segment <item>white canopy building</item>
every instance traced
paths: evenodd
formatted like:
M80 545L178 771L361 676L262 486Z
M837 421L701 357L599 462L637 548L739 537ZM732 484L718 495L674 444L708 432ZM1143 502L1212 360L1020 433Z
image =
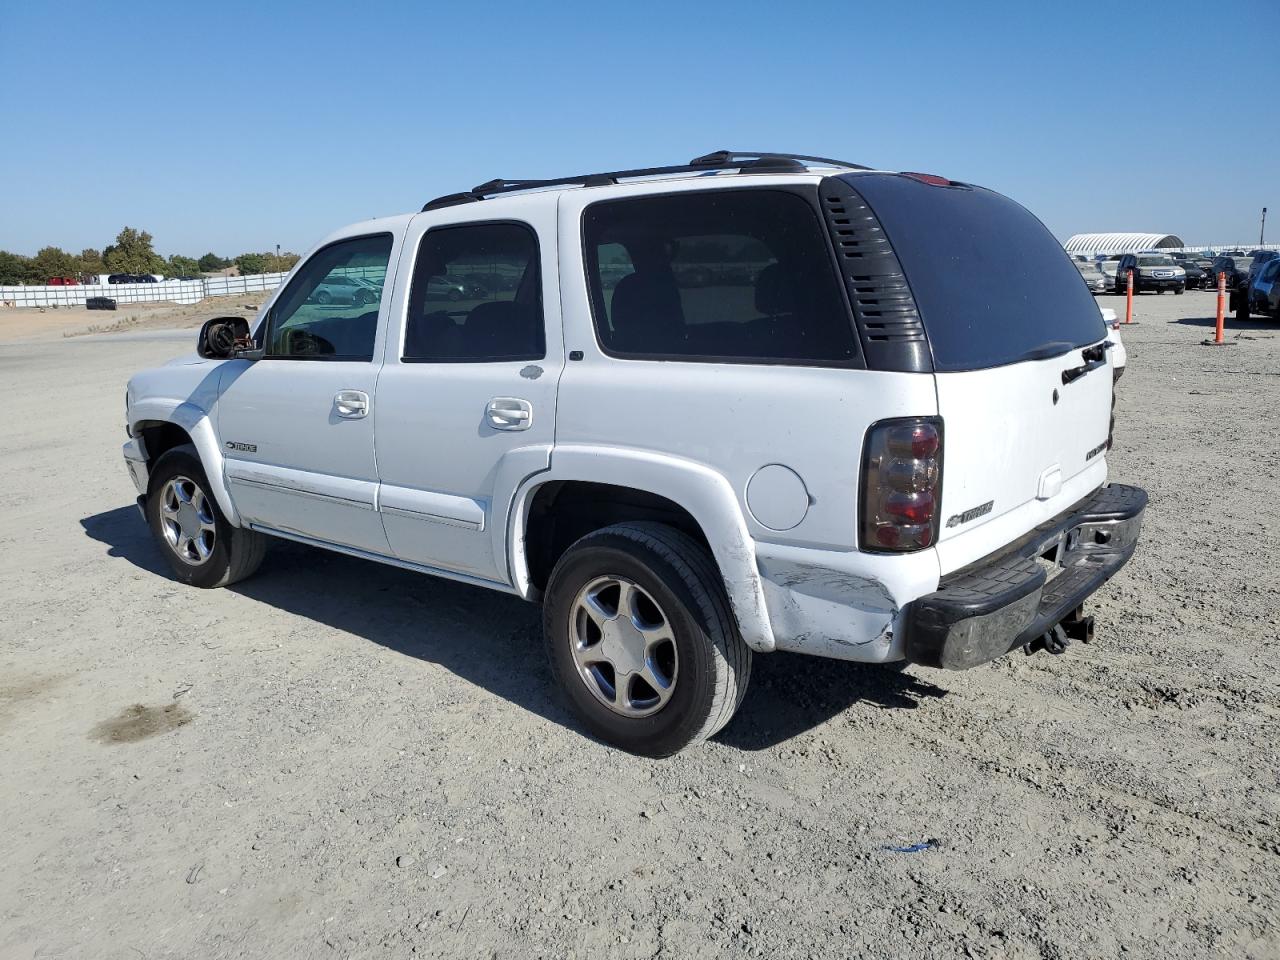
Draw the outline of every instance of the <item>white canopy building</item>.
M1153 233L1088 233L1073 235L1065 244L1065 248L1068 253L1113 253L1118 254L1156 249L1183 248L1185 245L1182 239L1174 235Z

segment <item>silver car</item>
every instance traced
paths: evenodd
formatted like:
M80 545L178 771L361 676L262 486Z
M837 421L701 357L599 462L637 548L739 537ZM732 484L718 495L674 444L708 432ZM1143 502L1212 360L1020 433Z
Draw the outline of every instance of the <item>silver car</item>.
M1076 260L1075 264L1090 290L1094 294L1105 293L1110 288L1108 278L1096 261L1084 261Z

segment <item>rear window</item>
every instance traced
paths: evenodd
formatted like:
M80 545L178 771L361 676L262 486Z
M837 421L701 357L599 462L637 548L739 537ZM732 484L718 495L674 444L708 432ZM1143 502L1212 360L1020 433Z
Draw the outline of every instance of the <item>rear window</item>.
M933 186L896 174L855 174L842 177L861 194L884 228L912 291L928 337L936 371L956 371L988 368L1061 353L1102 340L1106 331L1100 312L1073 261L1046 227L1023 207L1004 196L976 186Z
M814 207L802 197L785 191L756 188L661 195L595 203L584 212L584 252L597 334L604 350L611 355L633 358L851 366L859 359L852 323L844 302L823 226Z

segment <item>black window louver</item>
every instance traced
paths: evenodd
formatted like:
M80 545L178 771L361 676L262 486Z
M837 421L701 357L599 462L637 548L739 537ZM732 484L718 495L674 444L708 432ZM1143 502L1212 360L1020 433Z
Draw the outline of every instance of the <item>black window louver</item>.
M823 181L820 191L821 203L844 282L846 286L869 369L909 372L932 372L932 364L924 329L917 306L900 264L876 215L854 188L841 179L829 178Z

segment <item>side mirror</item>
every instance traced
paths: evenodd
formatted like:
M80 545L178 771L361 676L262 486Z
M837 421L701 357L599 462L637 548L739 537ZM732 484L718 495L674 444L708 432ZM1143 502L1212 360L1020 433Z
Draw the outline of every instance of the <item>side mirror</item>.
M197 345L197 351L200 357L207 359L229 359L242 352L254 351L255 347L251 337L248 321L244 317L234 316L223 316L206 321L201 328Z

